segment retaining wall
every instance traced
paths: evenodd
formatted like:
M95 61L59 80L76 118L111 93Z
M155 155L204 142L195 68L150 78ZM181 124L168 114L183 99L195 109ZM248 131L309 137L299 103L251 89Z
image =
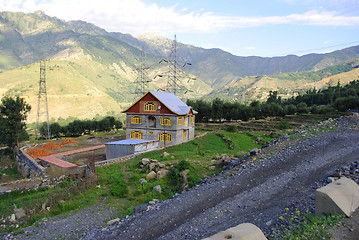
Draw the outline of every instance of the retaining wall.
M18 170L22 175L23 177L34 178L38 177L45 178L46 178L46 168L40 165L31 157L22 150L20 148L19 152L16 157L16 161L18 166Z

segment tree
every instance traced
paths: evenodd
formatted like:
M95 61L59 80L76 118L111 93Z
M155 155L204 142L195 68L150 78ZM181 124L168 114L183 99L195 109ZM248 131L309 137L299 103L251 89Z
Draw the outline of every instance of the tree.
M52 137L54 137L59 138L62 131L62 127L58 124L60 123L53 122L55 123L51 123L50 126L50 130Z
M16 147L18 148L20 142L29 138L29 136L26 131L26 124L25 122L27 118L27 113L31 110L31 106L25 102L24 98L16 97L15 99L11 97L6 96L1 99L0 110L0 143L7 145L10 150L15 154Z

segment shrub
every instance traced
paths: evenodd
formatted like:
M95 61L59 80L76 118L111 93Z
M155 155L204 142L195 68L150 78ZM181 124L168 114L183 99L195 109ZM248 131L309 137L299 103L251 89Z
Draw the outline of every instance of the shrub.
M279 129L283 130L291 128L290 127L290 126L288 122L288 121L283 119L283 120L280 121L278 126L279 128Z
M232 125L228 125L227 127L226 125L226 131L229 132L235 132L236 130L236 126Z

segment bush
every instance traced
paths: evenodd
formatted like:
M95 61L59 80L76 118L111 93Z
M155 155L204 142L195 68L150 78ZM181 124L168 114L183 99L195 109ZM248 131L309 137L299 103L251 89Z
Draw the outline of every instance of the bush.
M280 121L278 126L279 128L279 129L283 130L291 128L290 127L290 126L288 122L288 121L283 119L283 120Z
M228 125L227 127L226 125L226 131L229 132L235 132L236 130L236 126L232 125Z

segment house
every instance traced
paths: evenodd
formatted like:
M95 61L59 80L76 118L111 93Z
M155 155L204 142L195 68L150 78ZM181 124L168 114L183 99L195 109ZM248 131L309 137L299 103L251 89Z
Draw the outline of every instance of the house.
M127 114L126 139L159 140L159 146L164 147L175 144L179 144L185 142L194 138L195 122L195 115L197 112L192 109L192 107L187 105L172 93L163 92L149 91L141 97L127 109L122 112Z

